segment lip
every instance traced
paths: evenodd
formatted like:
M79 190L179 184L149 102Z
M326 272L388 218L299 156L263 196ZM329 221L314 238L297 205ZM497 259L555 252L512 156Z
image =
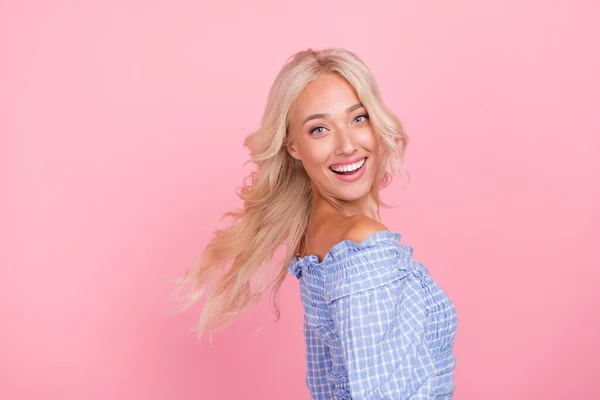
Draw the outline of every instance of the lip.
M353 173L349 175L343 175L337 174L334 172L330 170L331 173L335 175L336 178L344 182L354 182L360 179L364 174L367 167L367 163L368 159L367 159L362 166L362 167ZM361 160L363 159L359 159L359 161Z
M330 168L344 166L356 163L357 162L361 161L366 158L368 158L365 156L361 156L363 157L357 157L344 162L344 163L331 164L329 167Z

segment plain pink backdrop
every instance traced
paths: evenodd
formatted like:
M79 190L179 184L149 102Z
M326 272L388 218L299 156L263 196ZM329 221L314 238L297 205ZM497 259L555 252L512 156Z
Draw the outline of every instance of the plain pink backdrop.
M0 399L306 399L302 314L297 281L289 276L281 292L282 320L273 326L267 301L226 330L213 335L213 346L196 340L190 329L197 320L200 309L172 316L168 280L194 265L223 212L241 206L234 192L250 169L242 167L249 154L242 146L244 136L258 127L269 86L284 61L299 49L344 46L359 54L375 73L387 104L400 116L411 139L406 156L412 184L405 191L398 181L383 191L384 200L399 206L382 212L385 224L398 232L457 305L459 320L455 399L589 399L598 397L599 292L599 212L600 60L598 49L600 8L596 1L373 1L231 2L110 0L93 2L57 1L5 1L0 4L0 302Z

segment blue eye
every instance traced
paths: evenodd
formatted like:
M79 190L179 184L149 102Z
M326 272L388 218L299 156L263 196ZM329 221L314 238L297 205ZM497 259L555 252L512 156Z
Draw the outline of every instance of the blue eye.
M368 120L368 116L365 114L361 114L363 115L360 115L356 117L355 116L354 122L360 123L361 122L365 122L363 121ZM357 119L360 119L358 118L362 118L362 120L357 121Z
M319 134L324 132L325 127L321 126L318 126L314 128L309 132L312 134ZM319 130L321 131L318 131Z

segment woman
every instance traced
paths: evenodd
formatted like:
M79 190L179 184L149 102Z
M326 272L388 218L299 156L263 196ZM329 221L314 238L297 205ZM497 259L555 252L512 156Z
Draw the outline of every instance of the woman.
M391 176L386 170L401 165L408 140L398 120L384 105L371 72L356 55L340 48L320 51L302 51L293 56L278 74L271 89L260 129L244 140L258 169L250 176L252 182L241 189L240 198L245 202L242 210L225 214L234 218L233 225L217 231L204 252L199 267L189 271L185 278L194 280L196 287L188 306L199 298L211 278L218 277L216 287L205 302L199 325L199 334L221 328L254 304L269 284L273 284L275 314L279 318L276 295L288 271L299 279L303 306L307 369L306 382L313 399L451 399L454 390L453 375L455 360L453 349L456 326L456 312L450 300L431 279L425 267L412 258L412 247L399 244L400 234L388 231L379 217L379 190L390 182ZM286 258L276 277L269 278L274 251L282 244L287 245ZM256 275L262 278L255 289L250 283Z

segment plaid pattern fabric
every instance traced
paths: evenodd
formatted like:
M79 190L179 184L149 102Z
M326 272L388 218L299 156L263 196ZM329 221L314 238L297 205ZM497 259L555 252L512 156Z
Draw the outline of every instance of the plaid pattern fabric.
M306 344L306 383L314 400L360 400L364 399L391 400L451 399L454 391L453 375L455 360L453 348L457 325L457 315L452 302L431 278L426 268L412 257L413 248L399 244L400 233L381 231L373 234L359 244L347 239L335 245L320 263L315 255L294 259L288 269L299 279L304 313L304 332Z

